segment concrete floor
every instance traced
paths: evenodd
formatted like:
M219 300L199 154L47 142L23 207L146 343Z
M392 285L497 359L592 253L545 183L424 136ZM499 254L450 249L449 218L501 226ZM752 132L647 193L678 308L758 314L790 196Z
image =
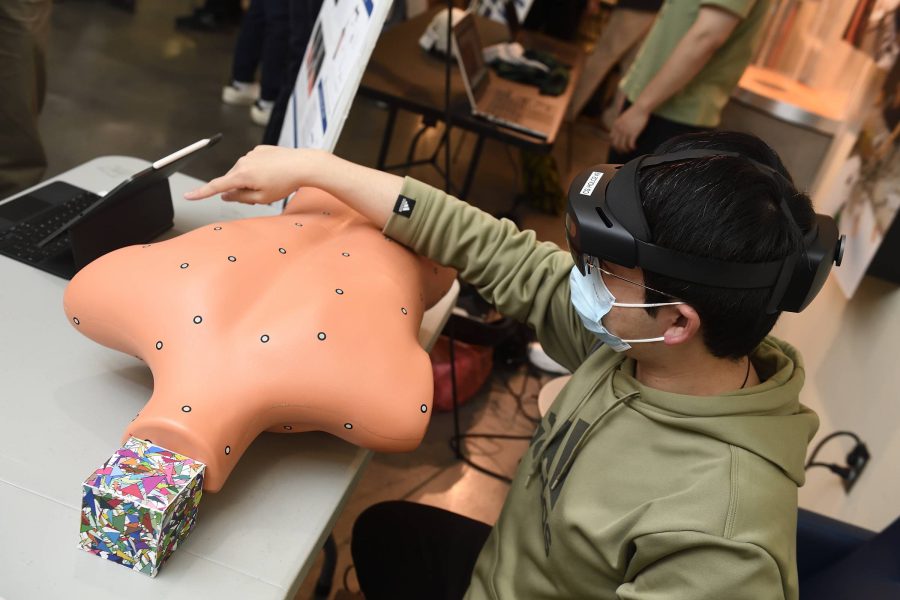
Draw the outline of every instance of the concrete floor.
M48 95L40 125L49 160L47 176L57 174L96 156L114 154L131 155L153 160L211 133L224 132L224 140L206 156L188 166L186 173L206 180L221 174L261 139L262 129L251 124L247 109L220 103L221 87L228 79L236 29L218 33L191 33L174 30L173 18L191 11L194 4L187 0L152 1L138 0L134 14L119 9L104 0L64 0L54 6L48 68ZM490 523L496 521L508 487L454 459L448 443L453 431L451 414L436 413L420 449L405 455L375 455L333 531L340 551L332 598L359 597L342 590L345 572L349 589L357 590L350 563L348 540L354 518L369 505L387 499L407 499L439 506ZM536 414L536 393L549 376L526 377L523 370L495 369L493 376L461 412L462 427L469 431L530 434L534 426L525 414ZM487 141L469 202L495 213L508 211L521 189L519 151ZM363 164L374 165L387 112L372 103L361 99L354 105L335 153ZM603 159L607 145L600 131L579 124L563 133L555 151L565 186L572 172ZM527 442L479 440L468 443L469 453L484 465L511 475ZM537 214L526 207L517 212L521 226L536 229L540 238L564 244L561 218ZM400 114L388 162L400 161L418 124L418 117ZM461 174L474 142L473 136L454 132L455 173ZM296 595L297 600L311 598L320 560ZM410 171L413 176L440 186L441 178L427 166ZM433 130L423 137L422 156L428 153L441 132ZM521 410L511 390L522 394Z

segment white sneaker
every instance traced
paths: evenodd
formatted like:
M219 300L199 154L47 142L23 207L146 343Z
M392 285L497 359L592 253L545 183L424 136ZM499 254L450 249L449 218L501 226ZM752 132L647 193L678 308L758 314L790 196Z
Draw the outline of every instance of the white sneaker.
M227 104L234 105L243 105L245 106L253 104L259 96L260 90L259 84L255 83L249 83L236 85L232 83L223 87L222 92L222 101Z
M267 126L271 115L274 102L268 102L261 100L257 100L251 105L250 112L251 120L256 124L263 127Z

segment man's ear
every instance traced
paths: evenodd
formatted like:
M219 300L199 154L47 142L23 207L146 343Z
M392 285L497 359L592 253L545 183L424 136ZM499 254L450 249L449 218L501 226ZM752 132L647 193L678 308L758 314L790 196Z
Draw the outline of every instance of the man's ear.
M694 308L687 304L679 304L669 307L671 309L665 312L665 317L668 326L663 335L665 344L670 345L680 344L690 340L700 333L701 321L699 315Z

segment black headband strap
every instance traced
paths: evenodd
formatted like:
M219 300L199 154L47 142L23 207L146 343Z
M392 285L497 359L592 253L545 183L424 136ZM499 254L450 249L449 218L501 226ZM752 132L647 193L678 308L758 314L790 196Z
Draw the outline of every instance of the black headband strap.
M693 283L715 287L742 289L770 288L775 284L781 271L783 260L761 263L742 263L728 262L690 255L635 240L638 253L638 263L642 269Z

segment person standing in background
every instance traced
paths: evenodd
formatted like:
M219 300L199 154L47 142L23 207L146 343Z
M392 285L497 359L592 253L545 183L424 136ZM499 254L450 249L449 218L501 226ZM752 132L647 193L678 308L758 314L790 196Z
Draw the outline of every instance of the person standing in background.
M243 13L240 0L205 0L202 6L195 9L191 14L180 16L175 19L175 25L176 29L182 29L206 32L218 32L224 30L230 25L240 21Z
M619 0L613 9L610 18L592 51L586 58L581 77L578 81L569 104L567 120L575 120L614 66L619 64L623 72L627 71L652 25L663 0ZM591 0L589 4L590 10L599 11L599 0Z
M529 9L522 24L522 28L533 31L537 31L558 39L570 41L576 39L579 22L589 0L534 0Z
M0 5L0 199L40 182L47 166L47 162L37 125L37 119L43 105L46 89L46 53L52 4L50 0L1 0Z
M645 42L620 87L626 98L623 111L615 121L610 135L611 149L609 163L623 163L643 154L652 153L659 144L679 134L708 130L718 125L721 112L749 62L760 38L770 4L770 0L666 0Z
M281 91L288 58L288 43L290 30L289 13L289 0L252 0L242 21L239 35L235 47L232 68L232 81L222 89L222 101L227 104L250 105L250 119L258 125L265 127L268 123L274 105ZM257 67L260 69L260 84L255 83Z
M323 0L290 0L289 4L290 18L286 65L280 92L272 108L263 137L262 144L277 145L290 98L293 91L308 43Z

